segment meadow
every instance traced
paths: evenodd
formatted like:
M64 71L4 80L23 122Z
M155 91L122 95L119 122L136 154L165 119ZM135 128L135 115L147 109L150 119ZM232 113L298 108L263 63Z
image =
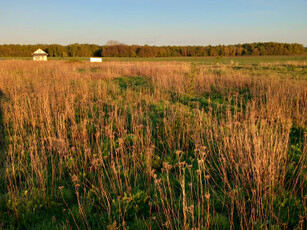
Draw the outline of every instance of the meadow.
M92 64L79 59L55 60L43 63L24 60L0 60L0 159L0 228L7 229L306 229L307 202L307 170L306 165L307 135L307 56L291 57L205 58L123 59L109 58L102 63Z
M114 62L112 61L121 62L183 62L199 64L208 65L223 64L227 64L236 63L242 65L248 64L253 65L257 65L265 63L273 63L284 64L290 61L307 62L307 55L285 56L250 56L216 57L154 57L150 58L138 57L133 58L125 57L103 57L103 62ZM89 61L89 57L48 57L48 60L57 61L61 60L74 62L79 61L85 61L83 62ZM32 57L0 57L0 61L3 60L32 60Z

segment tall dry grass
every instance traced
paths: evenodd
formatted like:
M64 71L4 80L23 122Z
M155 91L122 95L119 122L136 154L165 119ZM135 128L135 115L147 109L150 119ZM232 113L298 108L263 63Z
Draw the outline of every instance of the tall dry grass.
M0 61L0 88L4 95L1 105L3 115L4 143L1 158L3 162L1 172L2 187L5 201L2 218L11 217L13 225L22 228L42 210L61 212L60 217L55 214L54 222L72 229L93 228L97 218L104 227L127 229L137 225L146 228L186 229L239 228L243 229L260 228L303 229L306 225L306 146L307 82L303 80L284 79L274 72L261 76L254 72L235 70L231 65L195 66L185 63L150 62L134 63L107 62L102 64L70 63L62 62L34 63L26 61ZM135 84L134 79L141 80L141 85ZM126 87L122 87L119 81L125 81Z

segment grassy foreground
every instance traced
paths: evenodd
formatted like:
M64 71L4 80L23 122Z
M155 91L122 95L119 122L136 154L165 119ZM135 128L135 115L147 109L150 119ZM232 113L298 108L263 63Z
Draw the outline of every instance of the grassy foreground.
M0 228L7 229L306 229L307 197L306 143L307 121L307 65L305 60L276 60L272 62L239 63L235 61L214 63L158 62L119 62L109 61L101 64L67 61L57 61L42 63L18 60L0 61L0 142L1 146L0 185Z

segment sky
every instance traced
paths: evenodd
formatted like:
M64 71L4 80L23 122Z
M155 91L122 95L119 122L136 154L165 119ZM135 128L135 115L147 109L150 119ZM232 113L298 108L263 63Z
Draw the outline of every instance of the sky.
M204 45L233 44L268 41L298 43L307 46L307 0L107 0L0 0L0 44L59 44L86 43L104 45L110 40L116 40L126 44L151 45Z

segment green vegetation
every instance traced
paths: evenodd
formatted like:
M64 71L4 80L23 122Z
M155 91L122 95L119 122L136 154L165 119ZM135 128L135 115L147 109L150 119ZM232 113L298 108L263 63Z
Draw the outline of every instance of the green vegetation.
M0 186L0 229L7 229L306 229L307 163L306 153L307 113L307 88L306 57L295 57L185 58L145 59L139 59L135 62L112 58L102 63L87 63L77 58L40 63L21 60L0 60L0 138L1 143Z

